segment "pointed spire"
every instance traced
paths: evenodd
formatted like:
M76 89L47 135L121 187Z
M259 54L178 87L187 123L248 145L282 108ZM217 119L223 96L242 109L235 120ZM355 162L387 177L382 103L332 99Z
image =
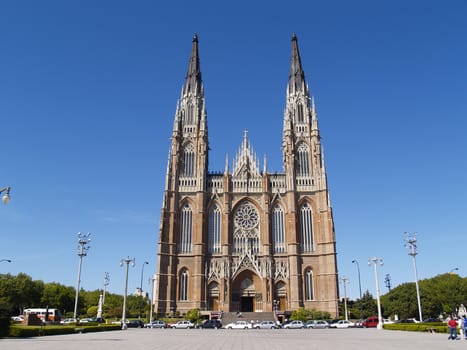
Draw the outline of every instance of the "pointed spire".
M228 174L229 168L228 158L228 154L226 152L225 167L224 174Z
M184 87L183 86L182 94L185 95L191 92L197 95L203 93L202 85L199 54L198 51L198 37L196 32L193 37L191 54Z
M293 32L292 41L292 49L290 69L289 75L288 92L290 94L297 92L305 92L306 88L305 79L305 75L302 67L300 55L298 47L297 38L296 34Z

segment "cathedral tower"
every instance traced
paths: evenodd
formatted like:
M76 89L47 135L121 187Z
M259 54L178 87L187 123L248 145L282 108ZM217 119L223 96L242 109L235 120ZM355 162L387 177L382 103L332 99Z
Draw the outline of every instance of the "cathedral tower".
M188 70L176 110L169 154L159 236L158 269L156 284L156 310L160 315L178 311L182 313L194 308L209 311L272 311L275 306L282 312L292 311L300 307L330 312L333 317L337 315L338 290L334 226L315 106L306 82L295 33L292 38L292 50L284 116L282 141L284 173L268 173L265 163L262 169L245 131L230 173L227 159L224 174L208 172L208 140L206 107L198 53L198 37L194 35Z

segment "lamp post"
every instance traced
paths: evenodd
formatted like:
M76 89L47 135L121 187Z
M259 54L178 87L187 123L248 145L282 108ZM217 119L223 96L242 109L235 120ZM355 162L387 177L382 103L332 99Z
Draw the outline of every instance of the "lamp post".
M86 234L77 233L78 239L78 251L79 261L78 272L77 285L75 297L74 314L73 318L77 319L78 297L79 295L80 281L82 262L82 258L87 255L87 251L88 251L90 247L88 244L90 243L91 239L89 238L90 234L89 232Z
M4 192L7 192L3 195L2 200L5 205L6 204L10 201L10 191L11 187L9 186L5 187L0 189L0 194Z
M406 242L405 247L409 249L409 251L408 255L412 256L413 260L413 264L415 279L415 283L416 287L417 297L419 316L419 321L422 322L423 320L422 316L422 312L420 296L418 280L417 267L416 265L417 245L416 233L411 234L407 232L405 232L406 237L405 240Z
M133 268L135 265L135 258L131 259L128 257L125 259L121 259L120 262L120 266L126 265L125 279L124 296L123 302L122 319L122 330L126 330L127 329L126 320L126 302L127 294L128 280L128 276L129 264L131 263Z
M343 283L344 291L344 298L345 316L345 320L348 321L348 315L347 302L346 285L349 281L350 280L346 277L344 275L341 279L342 283Z
M151 282L151 292L150 309L150 323L152 323L153 319L153 313L154 303L153 305L154 299L154 285L155 279L156 279L154 275L153 275L150 280Z
M140 288L140 294L141 300L139 314L139 319L141 319L141 306L143 303L144 298L143 295L143 291L142 287L143 279L144 266L150 262L144 261L142 265L141 273Z
M359 264L357 260L352 260L352 263L355 263L357 267L358 276L359 292L360 301L359 305L360 313L360 319L362 319L362 295L361 282L360 273Z
M374 265L375 278L376 290L377 303L378 313L378 322L377 329L380 330L383 328L383 323L381 309L380 296L379 285L379 281L377 267L378 261L381 266L384 264L382 258L378 258L374 257L372 258L368 258L368 264L369 266Z

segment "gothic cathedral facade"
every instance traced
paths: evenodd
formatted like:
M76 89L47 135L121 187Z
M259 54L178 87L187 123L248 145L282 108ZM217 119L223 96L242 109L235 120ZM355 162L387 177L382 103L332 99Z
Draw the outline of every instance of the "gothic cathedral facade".
M301 307L329 312L334 318L338 313L338 284L336 258L336 244L332 211L315 105L306 82L295 33L292 38L292 50L284 116L282 143L283 173L268 173L264 163L262 172L255 154L245 133L231 170L227 159L224 172L208 172L209 150L207 116L203 84L201 77L197 34L193 39L187 74L176 109L168 161L158 244L158 268L155 284L155 310L160 316L176 312L184 313L191 309L231 312L263 312L275 310L291 311Z

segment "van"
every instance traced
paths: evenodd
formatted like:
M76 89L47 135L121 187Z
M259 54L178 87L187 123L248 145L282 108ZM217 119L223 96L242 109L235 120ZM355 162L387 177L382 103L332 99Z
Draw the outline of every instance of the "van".
M362 324L364 328L377 327L379 321L377 316L371 316L373 317L368 317L368 318L364 320L363 324Z

